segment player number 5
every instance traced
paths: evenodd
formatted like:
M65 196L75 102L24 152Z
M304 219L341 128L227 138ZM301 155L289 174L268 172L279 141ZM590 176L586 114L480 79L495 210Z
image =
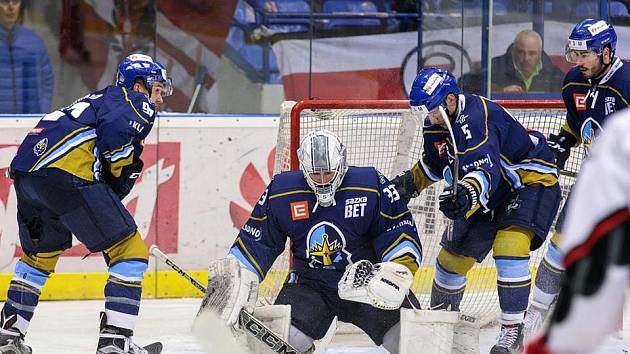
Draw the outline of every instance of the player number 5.
M400 196L395 187L394 184L390 184L390 185L383 189L383 193L385 193L392 203L395 201L400 200Z
M468 140L472 139L472 135L469 129L468 128L468 124L465 124L461 126L462 133L463 132L465 134L465 138Z

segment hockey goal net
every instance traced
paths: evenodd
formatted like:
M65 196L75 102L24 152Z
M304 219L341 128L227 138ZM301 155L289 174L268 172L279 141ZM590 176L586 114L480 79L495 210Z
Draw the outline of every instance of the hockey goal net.
M397 100L308 100L299 102L285 102L282 106L274 173L299 169L296 151L303 136L314 129L327 129L336 133L346 145L349 165L358 166L374 166L390 179L398 173L411 167L421 157L422 145L421 123L412 115L407 101ZM420 197L413 199L408 205L415 219L423 248L423 263L416 275L413 290L425 309L429 304L435 263L446 219L438 210L438 195L444 187L443 183L437 183L421 193ZM466 292L461 306L462 312L476 317L483 323L494 321L500 312L496 287L496 271L490 254L482 263L478 264L469 272ZM546 136L559 131L566 114L563 103L555 100L517 100L511 101L498 101L506 108L527 128L538 130ZM272 302L281 287L290 266L286 251L269 273L260 290L263 301ZM582 151L574 151L566 166L568 173L561 175L560 180L565 196L574 179L570 172L577 172L582 156ZM530 264L533 272L540 261L545 247L541 247L531 258Z

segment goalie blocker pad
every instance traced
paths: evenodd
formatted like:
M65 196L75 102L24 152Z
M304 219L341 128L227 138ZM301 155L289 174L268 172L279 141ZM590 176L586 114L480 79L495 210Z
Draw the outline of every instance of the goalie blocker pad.
M407 267L393 262L384 262L373 265L370 261L362 260L347 267L345 272L338 284L338 294L341 299L370 304L376 308L388 310L395 310L399 308L406 297L413 282L413 275Z
M198 314L208 310L216 312L225 323L230 326L238 325L239 313L242 308L251 313L254 309L256 303L258 292L258 279L257 275L248 269L241 266L237 259L231 257L226 258L214 261L210 264L208 272L208 286Z

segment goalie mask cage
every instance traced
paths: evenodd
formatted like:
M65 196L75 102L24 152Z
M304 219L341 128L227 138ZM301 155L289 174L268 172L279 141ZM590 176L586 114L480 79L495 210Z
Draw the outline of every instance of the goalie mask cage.
M282 104L274 173L300 168L296 153L301 138L314 129L327 129L337 134L346 146L348 166L374 166L390 179L400 172L409 168L421 157L422 145L422 124L412 113L407 100L307 100L299 102L289 101ZM424 309L429 307L434 268L446 219L438 210L438 196L444 186L444 181L432 185L410 202L409 206L417 226L423 249L423 261L416 275L412 289ZM500 312L496 284L497 274L491 254L482 263L478 263L469 271L466 291L460 308L463 313L477 317L482 324L496 320ZM510 111L526 128L538 130L546 136L558 132L565 119L566 112L561 100L514 100L510 101L497 101ZM289 252L285 251L272 268L259 289L262 303L272 303L281 287L290 267ZM565 167L571 172L577 172L583 154L581 150L573 152ZM543 246L531 256L530 265L533 275L547 246ZM575 178L562 175L560 179L564 196Z

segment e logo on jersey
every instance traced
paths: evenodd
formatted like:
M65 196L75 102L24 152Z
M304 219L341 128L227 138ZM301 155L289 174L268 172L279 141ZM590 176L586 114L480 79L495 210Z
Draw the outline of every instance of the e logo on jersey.
M37 156L40 156L46 151L48 143L48 139L46 138L42 139L33 147L34 154Z
M308 207L308 202L306 201L297 201L299 202L294 202L290 203L290 207L292 218L293 221L307 219L310 217Z
M448 145L446 140L440 140L433 143L433 144L437 151L440 158L445 156L447 153L448 149Z
M576 109L576 110L581 111L587 110L586 109L586 94L580 93L574 93L573 96L574 101Z
M341 232L334 224L324 221L313 226L309 231L307 237L307 246L306 255L309 260L309 266L313 268L317 266L322 266L325 268L342 268L351 262L351 254L345 250L346 240Z

